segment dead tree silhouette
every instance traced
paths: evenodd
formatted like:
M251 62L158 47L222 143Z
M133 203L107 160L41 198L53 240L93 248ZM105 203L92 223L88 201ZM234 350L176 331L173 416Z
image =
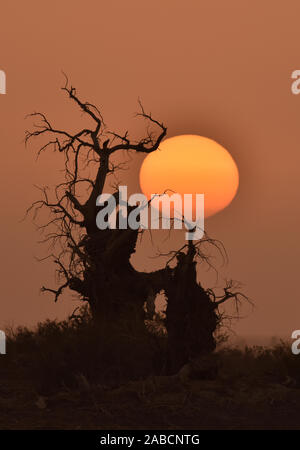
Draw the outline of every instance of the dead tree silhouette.
M230 298L239 299L240 292L232 293L229 286L223 298L213 298L213 291L205 291L196 281L196 258L205 259L205 255L200 250L200 243L191 242L179 251L173 253L172 259L176 258L176 265L172 269L169 263L161 269L148 273L138 271L130 264L130 258L134 251L140 231L129 229L98 229L96 225L96 215L100 208L96 204L96 199L103 191L108 176L119 168L110 158L117 152L127 151L147 154L156 150L167 133L167 128L145 111L140 103L141 112L137 114L158 130L156 134L148 129L146 136L138 141L131 140L127 131L124 135L108 131L98 108L90 103L81 101L74 87L69 86L68 79L62 89L84 114L89 117L93 125L89 128L84 128L74 134L54 127L43 113L34 113L29 116L41 120L32 132L27 130L25 140L27 144L32 138L44 137L48 140L39 148L38 155L51 148L64 155L64 165L65 179L51 192L46 188L41 188L42 198L31 205L27 212L34 211L34 218L45 207L50 213L50 220L40 226L45 233L44 242L49 242L58 251L48 256L53 259L62 282L57 289L42 287L43 291L51 292L56 302L64 289L68 288L76 292L82 300L88 302L94 319L99 326L108 327L112 332L122 326L123 321L132 323L132 332L145 327L144 304L149 296L154 296L161 291L165 292L168 304L166 314L166 328L168 333L167 372L174 373L191 358L213 350L215 346L214 334L219 322L218 305ZM117 188L114 194L117 204L119 204ZM92 166L93 176L88 171ZM90 189L84 190L84 186Z

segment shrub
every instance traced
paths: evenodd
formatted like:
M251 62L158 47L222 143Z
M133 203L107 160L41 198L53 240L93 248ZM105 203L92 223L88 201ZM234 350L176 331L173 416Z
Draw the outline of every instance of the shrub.
M127 330L125 323L123 328L111 330L104 326L100 327L95 324L85 309L79 315L64 321L46 321L38 324L35 330L31 331L26 328L21 327L9 332L7 342L7 352L8 360L17 367L22 376L29 377L39 392L48 392L61 386L75 386L80 375L93 382L111 386L150 375L160 370L159 358L164 346L164 339L146 330Z

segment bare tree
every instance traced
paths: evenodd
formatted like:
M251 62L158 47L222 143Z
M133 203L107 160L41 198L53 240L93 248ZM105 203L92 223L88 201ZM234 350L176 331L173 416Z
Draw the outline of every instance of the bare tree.
M74 134L53 126L44 114L36 113L29 115L38 121L33 131L26 131L26 143L34 138L43 137L47 141L38 149L38 156L43 152L51 149L64 155L64 180L51 191L47 188L41 188L42 198L33 203L28 210L34 213L34 217L43 209L50 211L50 220L39 226L45 233L44 241L49 242L53 248L53 252L49 255L55 263L61 282L58 288L43 287L42 290L52 293L56 302L64 289L68 288L78 293L82 300L88 302L93 316L100 326L108 326L112 329L120 326L124 320L132 322L133 327L145 327L144 304L149 297L154 298L161 290L165 292L168 303L166 314L166 326L168 334L168 354L167 371L174 372L191 357L215 349L214 333L219 323L218 306L230 298L238 298L239 294L231 293L230 286L225 289L225 296L221 298L213 297L213 291L205 291L196 280L196 259L206 260L206 256L201 250L201 242L190 243L172 254L171 260L161 269L150 273L139 272L130 264L130 258L135 248L140 231L129 229L97 229L96 216L100 207L96 205L96 199L103 191L108 176L121 167L112 162L112 155L123 151L147 154L157 150L167 131L164 124L153 118L151 114L146 113L141 104L139 116L149 124L145 137L137 141L132 140L127 132L122 135L107 130L101 113L97 107L89 103L81 101L74 87L69 86L68 79L62 89L81 111L89 117L93 126L81 129ZM120 202L117 188L113 195L118 206ZM176 260L176 265L172 269L169 263Z

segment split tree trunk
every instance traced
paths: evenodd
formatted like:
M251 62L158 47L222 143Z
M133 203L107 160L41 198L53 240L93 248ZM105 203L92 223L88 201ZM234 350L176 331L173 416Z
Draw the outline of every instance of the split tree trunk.
M216 344L214 334L218 324L218 318L215 311L215 307L205 290L197 283L196 274L196 262L194 261L195 249L191 242L187 254L181 253L177 256L177 265L165 288L165 293L167 298L166 325L168 336L167 365L167 373L172 374L177 373L183 365L195 358L211 352L215 349Z

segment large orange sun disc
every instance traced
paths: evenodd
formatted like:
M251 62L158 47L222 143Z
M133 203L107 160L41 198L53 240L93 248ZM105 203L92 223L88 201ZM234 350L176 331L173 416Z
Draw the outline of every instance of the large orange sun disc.
M235 196L238 188L239 180L238 170L235 162L228 151L218 143L208 138L195 135L179 135L165 140L160 144L159 149L147 155L142 164L140 171L140 184L142 192L150 199L152 194L162 194L166 192L175 192L181 195L188 194L204 194L205 217L212 216L228 206Z

